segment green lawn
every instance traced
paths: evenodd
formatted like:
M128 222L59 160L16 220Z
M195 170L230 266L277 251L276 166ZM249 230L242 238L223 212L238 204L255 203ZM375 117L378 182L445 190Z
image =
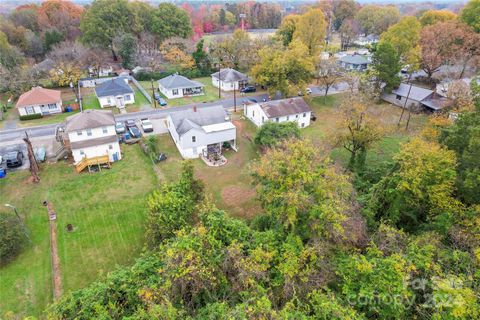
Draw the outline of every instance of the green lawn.
M15 205L24 217L34 243L24 250L16 259L0 268L0 319L8 311L12 311L21 318L28 315L39 316L52 299L52 294L48 223L46 210L42 205L42 200L50 200L57 214L58 241L64 292L84 287L114 269L116 265L125 265L131 263L141 253L143 242L143 228L145 212L145 197L158 183L151 165L140 151L138 145L123 147L124 160L114 164L111 170L105 170L100 173L74 173L73 167L63 163L42 165L40 184L34 185L28 182L28 170L9 174L7 178L0 180L0 192L3 201ZM72 224L75 228L73 232L67 232L65 228L66 224ZM2 206L0 210L7 210Z
M83 103L82 105L83 109L101 109L101 107L97 97L94 93L93 93L82 97L82 101Z
M177 106L189 104L193 103L197 103L210 102L218 100L218 89L213 86L211 82L211 77L203 77L199 78L192 79L199 82L205 85L204 89L206 94L200 96L190 97L186 97L174 99L169 99L161 94L161 95L167 102L169 106ZM152 91L151 86L151 81L138 81L149 93ZM158 92L158 83L154 80L154 87L156 92Z

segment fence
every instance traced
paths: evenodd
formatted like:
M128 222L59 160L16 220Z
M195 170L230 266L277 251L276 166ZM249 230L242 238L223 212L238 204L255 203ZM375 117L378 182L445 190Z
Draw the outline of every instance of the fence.
M152 105L153 101L152 98L147 92L141 85L134 77L130 76L129 78L135 85L138 89L145 97Z

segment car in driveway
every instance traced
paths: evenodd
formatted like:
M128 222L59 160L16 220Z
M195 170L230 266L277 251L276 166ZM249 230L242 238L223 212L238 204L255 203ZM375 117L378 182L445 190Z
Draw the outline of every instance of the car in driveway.
M245 98L247 99L243 99L242 102L243 104L258 103L258 101L256 99L252 98Z
M134 120L126 120L125 122L125 126L128 130L131 127L136 127L136 124Z
M128 128L128 132L130 133L131 138L141 138L142 136L141 132L140 131L137 126L132 126Z
M246 86L240 90L241 93L245 93L256 92L256 90L255 86L249 85L250 86Z
M166 106L167 104L166 100L162 98L160 98L156 101L158 102L160 106Z
M153 125L151 121L147 118L143 118L142 120L141 118L141 126L144 132L153 132Z
M22 152L18 150L13 151L9 152L3 156L3 159L5 160L7 168L12 168L19 167L23 165L23 159L24 157Z
M122 134L126 132L126 128L124 124L125 123L120 122L116 122L115 126L115 130L117 134Z

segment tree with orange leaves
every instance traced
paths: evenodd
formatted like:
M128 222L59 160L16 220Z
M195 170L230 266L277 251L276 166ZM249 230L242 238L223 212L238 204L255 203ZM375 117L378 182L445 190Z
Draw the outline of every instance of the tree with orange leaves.
M75 4L69 1L59 0L47 0L42 3L38 10L38 23L41 29L45 31L52 29L56 29L64 35L68 39L73 39L78 35L81 16L84 10L81 6Z

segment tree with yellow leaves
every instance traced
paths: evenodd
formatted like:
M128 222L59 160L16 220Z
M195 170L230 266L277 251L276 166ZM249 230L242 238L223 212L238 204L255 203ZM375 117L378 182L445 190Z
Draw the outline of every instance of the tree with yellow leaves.
M310 56L317 56L325 42L326 28L326 24L324 14L321 9L317 9L311 8L307 12L300 16L296 24L295 30L293 34L293 39L297 39L306 45Z
M55 68L50 71L50 78L52 81L60 86L68 86L71 82L76 85L81 76L81 72L80 68L73 63L68 63L60 62Z

